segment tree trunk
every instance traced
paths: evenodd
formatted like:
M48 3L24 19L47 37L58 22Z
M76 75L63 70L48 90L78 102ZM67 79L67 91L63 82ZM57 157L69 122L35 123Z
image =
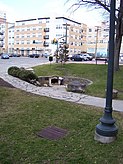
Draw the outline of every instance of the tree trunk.
M114 62L114 71L118 71L119 69L119 59L121 46L123 33L123 0L120 0L120 6L118 16L118 18L116 22L117 22L116 28L116 32L115 47Z
M122 35L117 38L116 36L115 43L115 47L114 60L114 71L118 71L119 69L119 59L121 46L122 40Z

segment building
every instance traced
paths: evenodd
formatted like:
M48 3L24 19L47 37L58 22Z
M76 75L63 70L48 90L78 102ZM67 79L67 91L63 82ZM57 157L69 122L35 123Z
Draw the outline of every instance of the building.
M87 51L88 53L92 53L96 55L97 53L102 52L106 53L107 54L108 47L109 27L107 23L103 22L102 22L101 26L98 26L88 27L87 32Z
M6 40L7 44L6 48L8 51L8 53L13 54L14 52L14 32L15 28L14 24L12 25L10 25L10 28L9 26L7 31L8 31L6 38L7 36L7 42Z
M6 25L5 27L6 19L6 13L2 11L0 11L0 55L2 53L5 48L5 31Z
M86 51L86 35L87 27L86 25L68 18L62 17L46 17L42 18L32 19L16 21L15 23L14 36L14 49L15 51L23 56L27 56L32 53L37 53L41 54L45 52L46 51L48 51L52 53L57 49L57 45L52 44L52 42L54 38L59 41L58 42L60 46L61 42L67 42L68 45L69 43L69 52L72 53L79 53L83 51Z

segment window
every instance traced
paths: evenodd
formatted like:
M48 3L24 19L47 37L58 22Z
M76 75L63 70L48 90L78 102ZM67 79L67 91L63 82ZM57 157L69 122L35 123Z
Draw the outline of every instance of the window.
M42 35L40 34L38 34L38 37L42 38Z
M30 35L27 35L27 38L30 38Z
M92 32L92 29L89 29L89 32Z
M109 32L109 29L104 29L105 32Z
M24 41L22 39L21 44L24 44Z
M36 37L36 34L33 34L32 37Z
M33 26L33 30L36 30L35 26L34 28Z
M27 40L27 44L30 44L30 42L31 41Z

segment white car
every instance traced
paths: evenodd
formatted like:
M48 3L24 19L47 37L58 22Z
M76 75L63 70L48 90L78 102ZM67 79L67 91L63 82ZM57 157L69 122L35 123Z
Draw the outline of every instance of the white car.
M89 54L85 53L84 55L84 59L87 60L91 61L93 58L93 56Z
M123 54L121 57L121 61L123 61Z

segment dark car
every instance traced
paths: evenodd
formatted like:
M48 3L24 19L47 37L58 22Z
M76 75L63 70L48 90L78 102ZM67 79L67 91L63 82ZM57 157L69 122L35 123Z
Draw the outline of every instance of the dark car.
M2 54L1 57L1 59L9 59L9 54Z
M84 58L82 54L76 54L72 56L71 59L71 60L78 61L84 61Z
M20 57L22 55L18 54L12 54L12 57Z
M29 57L32 58L39 58L40 55L38 54L30 54Z

